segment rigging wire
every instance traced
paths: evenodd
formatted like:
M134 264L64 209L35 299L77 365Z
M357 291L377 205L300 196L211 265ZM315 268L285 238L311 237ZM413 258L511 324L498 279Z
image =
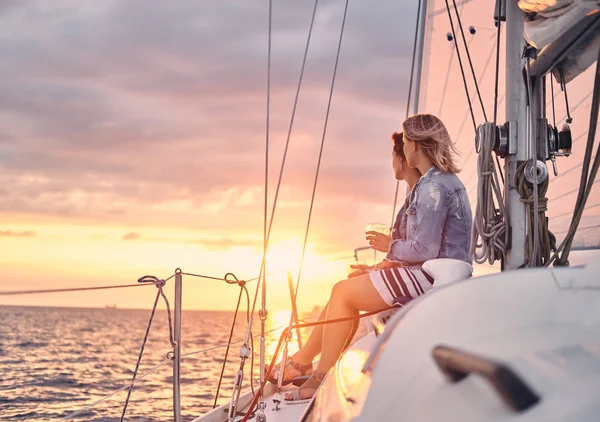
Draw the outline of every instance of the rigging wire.
M313 188L309 210L306 228L303 244L295 291L295 298L297 298L303 266L313 209L322 158L331 107L338 67L347 15L349 0L346 0L345 5L337 48L336 56L330 89L321 142ZM291 317L289 321L293 321Z
M88 291L101 290L112 289L147 286L152 284L143 283L145 284L135 284L119 285L99 286L89 287L73 288L51 289L24 290L12 291L0 291L0 296L25 295L31 294L50 293L68 292L83 291Z
M253 301L251 316L254 316L258 295L259 287L262 281L263 285L266 281L266 256L277 204L290 142L297 106L308 54L318 3L319 0L315 0L314 6L308 33L298 82L290 122L288 129L279 175L275 191L273 203L267 229L265 229L263 256L256 289ZM271 32L272 23L271 20L271 0L269 2L269 56L270 54ZM254 349L252 346L251 355L251 375L250 373L251 384L253 381L254 355ZM253 320L250 316L248 324L248 336L252 342L253 340L251 333ZM262 299L264 304L266 301L266 288L263 286ZM266 206L266 198L265 201L265 226L266 228L266 217L267 213ZM263 369L261 368L260 373L262 382ZM263 324L260 329L264 329Z
M582 163L577 164L562 172L557 176L555 176L553 180L555 181L575 170L579 168L583 165L583 161ZM572 140L572 145L573 145L578 141L588 134L584 132ZM598 131L597 129L596 133L596 135ZM578 188L574 190L576 191Z
M415 32L414 36L412 56L411 65L411 71L410 75L409 84L408 96L406 106L405 119L408 118L410 111L410 105L412 97L413 84L415 69L416 55L418 36L419 24L422 5L423 0L419 0L417 8L417 13L415 25ZM396 181L396 185L394 199L392 215L392 222L390 227L393 227L394 222L396 215L396 210L398 197L399 187L399 181Z
M171 362L171 358L167 358L143 374L137 377L134 382L123 385L109 394L91 403L80 409L79 409L60 419L57 421L64 421L69 420L105 401L117 394L121 392L155 372L162 367ZM216 350L242 343L244 342L244 339L233 342L190 352L181 355L181 358L183 358L198 354ZM285 328L286 327L282 325L267 331L266 334L269 334ZM253 337L259 337L258 335Z
M157 293L149 319L145 334L138 357L129 388L121 416L120 421L123 422L127 409L133 387L141 361L156 310L159 299L162 295L167 307L170 335L169 340L173 350L176 346L174 339L172 328L170 308L169 303L162 289L166 281L161 281L155 284L158 289Z
M263 254L259 276L259 280L256 287L256 295L254 299L254 304L256 304L259 289L262 283L261 296L261 312L259 312L261 321L260 329L261 335L260 340L260 358L261 366L260 375L261 387L260 392L261 404L263 404L263 391L262 384L264 373L262 369L264 365L264 337L266 313L266 272L268 243L271 225L273 220L268 221L268 194L269 140L270 98L271 78L272 22L272 0L269 0L268 7L268 61L267 84L266 134L265 157L265 184L264 211ZM238 403L241 386L236 384L233 395L228 416L231 420L231 411ZM240 372L242 371L247 356L241 356ZM248 322L247 333L251 338L252 324ZM250 355L254 356L254 350L250 350ZM273 210L275 210L275 201L273 205Z
M459 27L469 64L472 76L475 86L477 94L484 118L487 122L487 116L477 81L469 49L464 32L460 15L457 8L456 1L452 0Z
M489 69L489 64L493 55L494 50L490 50L490 52L487 58L483 69L479 77L479 84L483 79L483 78L487 72L488 67ZM456 136L456 139L460 139L466 123L469 112L470 111L466 110L462 121ZM472 144L472 146L464 161L466 164L475 150L475 144ZM467 186L477 172L474 171L463 185Z
M228 345L226 348L222 366L218 383L216 391L213 405L213 409L217 407L218 398L227 362L230 346L234 331L241 301L241 300L245 290L247 294L247 289L245 286L246 282L238 280L236 276L228 272L225 277L226 280L228 275L230 275L234 278L235 282L239 285L240 289L236 306L233 318L227 343Z
M209 276L198 274L181 272L183 273L180 274L194 277L207 279L219 281L223 281L228 282L227 277L226 279L227 273L225 277L219 277ZM259 277L255 277L250 279L244 280L246 283L257 280L258 278ZM271 272L273 273L269 273L266 275L271 275L277 273L275 272Z
M263 286L262 299L263 307L266 300L265 274L266 268L266 258L268 243L267 233L268 219L268 186L269 164L269 145L270 123L270 106L271 74L271 61L272 39L272 0L269 0L268 27L268 43L267 66L267 88L266 111L265 147L265 167L264 190L263 241L263 255L262 259L260 277L262 276ZM259 278L259 283L257 283L257 290L261 283Z
M308 323L296 324L284 329L279 339L269 366L266 372L266 378L271 374L280 350L283 341L292 329L303 328L337 323L346 321L357 320L396 308L401 308L405 305L398 304L397 306L388 306L385 308L347 317L325 320ZM252 412L258 401L259 395L255 394L252 401L248 407L248 410L240 422L246 422L251 416ZM262 388L267 381L265 379L260 387Z
M556 121L555 106L554 87L554 81L551 75L549 79L550 79L551 94L552 100L551 98L552 112L553 122L553 126L556 127Z
M494 101L493 122L495 126L497 123L498 98L499 76L500 47L501 35L501 6L502 2L501 0L497 0L498 6L497 13L498 17L497 24L496 51L495 83L494 96ZM497 155L495 155L496 164L498 167L501 179L503 184L505 184L505 180L503 171L499 159ZM505 239L507 243L508 243L508 239Z
M556 197L551 198L549 201L549 203L553 202L562 198L569 195L579 191L579 187L578 187L571 190ZM600 179L593 181L592 185L594 185L600 182Z
M600 227L600 224L593 224L595 225L591 225L583 227L579 227L578 230L584 231L582 234L586 233L599 227ZM567 229L559 231L558 230L557 234L567 233L569 230L570 229Z
M60 421L65 421L70 420L86 411L107 400L117 394L133 386L137 382L145 378L155 372L162 367L167 364L171 362L171 359L167 358L151 369L143 374L136 378L138 379L128 384L126 384L115 390L111 393L67 415L57 420Z
M0 291L0 296L22 295L35 294L54 293L92 290L116 289L121 288L145 286L151 285L151 283L136 283L138 284L117 285L99 286L80 288L48 289L22 290L16 290ZM226 281L226 279L224 278L192 273L182 272L181 274L193 277L219 281ZM346 256L341 256L333 258L325 262L329 263L342 260L346 260L354 258L353 254ZM245 280L246 283L257 280L259 278L257 277ZM273 275L278 273L281 271L273 271L266 275ZM166 282L173 278L174 274L164 280Z
M439 116L441 119L444 104L445 102L447 89L451 73L454 56L456 49L454 43L451 46L451 51L450 56L447 67L447 71L442 92L442 96L438 110L438 118ZM471 37L470 42L474 39Z
M497 13L498 18L497 20L496 49L495 75L494 100L493 123L497 125L498 98L499 88L499 75L500 53L501 29L501 10L502 2L501 0L497 0L497 6L498 4Z
M465 74L461 56L458 47L458 42L456 38L456 34L452 17L448 0L445 0L446 7L450 25L451 27L454 42L458 61L460 66L461 73L464 87L467 98L473 126L475 132L477 131L477 127L475 118L470 97L468 93L468 87Z
M570 211L557 215L551 217L555 219L569 215L572 215L573 211ZM586 211L589 210L600 207L600 203L596 203L598 204L591 205L586 207ZM562 232L557 232L560 233Z
M299 95L302 84L310 42L313 30L317 7L319 0L315 0L312 16L307 38L299 79L296 91L290 124L288 128L288 132L285 145L277 184L275 190L274 198L270 216L268 229L266 235L266 247L263 253L266 254L266 249L268 246L276 209L279 194L289 147L293 125L299 97ZM254 315L258 293L258 285L257 287L253 301L253 303L251 315ZM259 273L262 275L265 257L264 256ZM261 285L261 275L258 278L258 284Z
M584 211L584 208L592 188L596 184L595 180L600 164L600 147L596 150L596 154L590 171L589 167L596 134L598 115L600 107L600 60L598 60L596 66L592 104L590 116L588 135L581 177L581 181L570 227L566 236L550 260L547 265L556 260L555 265L563 266L568 264L568 258L573 240L578 226ZM600 48L597 56L600 58Z

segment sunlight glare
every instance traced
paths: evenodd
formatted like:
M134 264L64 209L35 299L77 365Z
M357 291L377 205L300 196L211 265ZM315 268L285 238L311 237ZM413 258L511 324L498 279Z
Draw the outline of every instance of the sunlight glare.
M288 270L292 272L293 279L296 279L300 266L300 262L302 255L302 242L297 238L290 238L269 247L267 255L267 272L275 272L285 274ZM315 253L315 245L312 243L308 243L306 248L304 260L302 267L303 274L313 274L318 270L318 266L322 263L322 259Z

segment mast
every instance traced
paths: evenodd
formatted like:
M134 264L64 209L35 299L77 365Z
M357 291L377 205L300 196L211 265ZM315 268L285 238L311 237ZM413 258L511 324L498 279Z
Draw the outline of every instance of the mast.
M523 73L525 66L525 59L521 57L525 41L523 37L524 21L524 14L519 8L516 1L506 1L506 22L505 26L506 44L506 88L505 103L506 107L505 116L511 130L509 130L509 142L516 142L516 154L508 155L505 160L506 177L505 182L505 198L509 227L508 249L505 264L505 269L516 269L523 265L525 261L527 222L525 205L521 202L519 194L515 188L513 180L519 163L529 159L528 148L528 126L527 87L524 82Z
M419 18L417 22L418 29L416 41L415 74L415 80L413 102L411 109L413 114L417 114L419 112L420 98L420 90L422 75L422 71L425 54L424 50L425 48L425 39L427 22L429 21L427 14L429 0L420 0L418 14L419 12Z

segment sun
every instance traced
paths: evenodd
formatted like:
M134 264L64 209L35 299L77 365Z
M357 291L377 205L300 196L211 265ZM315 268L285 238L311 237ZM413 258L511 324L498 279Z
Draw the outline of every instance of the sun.
M268 247L267 255L267 273L275 272L284 274L290 271L294 280L299 273L302 256L302 244L298 238L290 238ZM315 245L312 243L308 243L306 248L302 265L302 274L308 275L313 274L318 271L318 267L324 262L315 251Z

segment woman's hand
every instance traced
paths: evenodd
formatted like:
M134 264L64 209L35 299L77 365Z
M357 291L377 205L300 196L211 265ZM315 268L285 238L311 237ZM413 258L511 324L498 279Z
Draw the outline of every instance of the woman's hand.
M368 273L370 269L374 268L373 267L363 264L351 264L350 267L351 268L355 270L348 275L348 278L351 278L359 276Z
M369 231L365 233L367 234L366 238L373 249L383 252L388 252L389 246L391 241L391 237L376 231Z
M404 266L404 263L384 260L376 264L373 268L377 270L382 270L392 268L396 268Z

